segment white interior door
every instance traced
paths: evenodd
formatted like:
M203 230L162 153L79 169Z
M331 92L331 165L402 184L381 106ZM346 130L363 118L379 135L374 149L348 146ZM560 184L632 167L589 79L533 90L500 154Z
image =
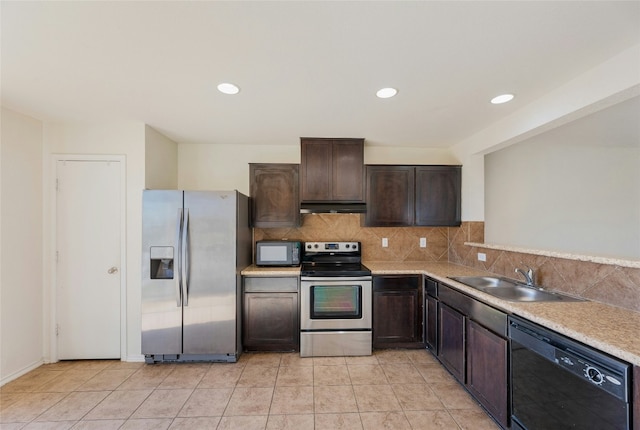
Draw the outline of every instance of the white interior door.
M120 161L110 161L58 160L56 168L57 181L56 208L57 281L56 286L56 324L58 359L93 359L120 358L121 313L121 278L120 274L121 250L121 206Z

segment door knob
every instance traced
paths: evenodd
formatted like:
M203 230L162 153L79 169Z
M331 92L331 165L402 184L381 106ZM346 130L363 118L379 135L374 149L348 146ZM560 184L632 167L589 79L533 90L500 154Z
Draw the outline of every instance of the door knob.
M114 274L118 272L118 268L114 266L109 269L108 270L108 274Z

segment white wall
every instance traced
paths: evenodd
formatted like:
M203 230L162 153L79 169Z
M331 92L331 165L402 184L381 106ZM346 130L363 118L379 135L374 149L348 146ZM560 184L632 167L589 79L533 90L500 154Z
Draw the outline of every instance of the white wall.
M179 188L199 190L208 189L237 189L241 192L248 195L249 191L249 163L300 163L300 145L221 145L179 144ZM460 164L448 149L389 147L368 145L365 138L364 160L366 164Z
M140 302L141 298L141 205L142 191L145 186L145 125L138 122L126 122L92 124L56 124L44 123L44 177L47 193L51 194L53 174L51 164L52 154L99 154L124 155L126 159L126 227L127 234L126 243L126 277L127 325L126 354L128 360L141 360ZM52 210L51 196L47 195L45 201L44 224L45 233L44 250L45 266L48 270L45 274L45 338L51 335L50 315L52 280L52 243L51 239L53 230L51 210ZM46 347L52 344L45 342L45 357L50 360L52 351Z
M608 257L640 259L640 130L636 121L640 116L640 97L525 141L486 155L485 194L486 205L485 240L490 243Z
M365 140L364 160L365 164L405 164L409 165L416 164L436 164L453 165L460 164L460 160L457 159L448 148L427 148L405 147L396 147L367 145Z
M177 143L168 138L151 127L147 125L145 127L145 187L151 189L177 189L178 183L178 147Z
M192 144L178 144L178 170L179 174L178 185L180 189L199 190L229 190L236 189L244 194L249 195L249 163L300 163L300 150L298 146L292 145L232 145L218 144L214 145Z
M1 136L0 140L1 168L1 214L0 230L1 242L0 307L0 385L43 363L42 310L43 306L42 238L42 201L43 195L42 170L42 123L34 119L3 108L1 112Z
M610 59L578 76L564 85L542 96L532 103L521 107L510 115L452 147L453 155L463 163L462 206L462 219L468 221L485 220L484 207L484 176L483 155L522 141L618 103L640 94L640 43L616 55ZM518 103L517 95L513 103Z

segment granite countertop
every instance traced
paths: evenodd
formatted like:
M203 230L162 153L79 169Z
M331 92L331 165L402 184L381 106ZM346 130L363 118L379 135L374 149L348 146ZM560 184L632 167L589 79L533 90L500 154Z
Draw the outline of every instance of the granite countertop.
M246 276L300 276L300 267L259 267L255 265L251 265L241 271L241 275Z
M576 302L511 302L496 298L448 278L452 276L479 276L491 274L489 272L450 263L410 262L385 262L365 261L364 263L374 275L397 274L423 274L444 282L467 294L504 311L520 316L640 367L640 313L592 301ZM299 267L281 267L273 268L250 266L241 272L246 276L298 276L300 271Z

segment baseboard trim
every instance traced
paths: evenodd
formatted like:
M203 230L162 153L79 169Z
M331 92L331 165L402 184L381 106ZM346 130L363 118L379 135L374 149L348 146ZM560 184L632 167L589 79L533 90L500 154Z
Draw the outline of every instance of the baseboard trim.
M0 387L14 380L39 367L44 364L44 360L41 359L37 361L15 372L14 372L7 376L2 377L0 380Z
M145 356L141 354L136 354L134 355L129 355L127 356L125 361L130 362L144 362L145 360Z

